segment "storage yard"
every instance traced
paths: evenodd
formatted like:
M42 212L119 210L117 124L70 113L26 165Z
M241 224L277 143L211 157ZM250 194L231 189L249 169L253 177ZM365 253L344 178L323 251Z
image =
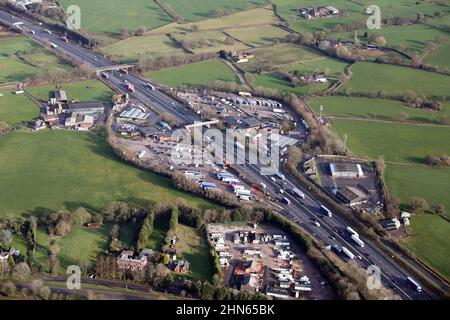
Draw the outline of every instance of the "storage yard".
M241 290L258 291L270 296L281 299L332 299L331 289L307 257L285 233L271 225L260 225L252 224L233 225L211 224L207 227L209 242L219 256L219 260L224 272L223 283L228 286L237 288Z

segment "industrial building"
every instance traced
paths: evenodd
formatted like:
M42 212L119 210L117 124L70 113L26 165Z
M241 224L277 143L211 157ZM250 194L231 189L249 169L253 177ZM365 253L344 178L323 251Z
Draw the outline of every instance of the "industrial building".
M331 174L333 177L344 178L354 178L363 177L364 173L360 164L352 163L330 163L330 168Z
M336 197L345 203L350 206L355 206L363 204L368 202L368 197L362 191L355 187L347 186L336 191Z
M143 106L131 106L131 107L121 112L121 113L119 117L125 119L145 121L146 120L150 117L150 115Z

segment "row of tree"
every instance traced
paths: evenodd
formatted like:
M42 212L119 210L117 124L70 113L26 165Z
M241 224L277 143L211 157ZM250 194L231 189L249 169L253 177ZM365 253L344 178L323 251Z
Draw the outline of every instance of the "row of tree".
M149 238L152 233L154 228L154 224L155 214L151 211L144 220L141 228L139 234L137 245L138 249L142 249L145 248Z

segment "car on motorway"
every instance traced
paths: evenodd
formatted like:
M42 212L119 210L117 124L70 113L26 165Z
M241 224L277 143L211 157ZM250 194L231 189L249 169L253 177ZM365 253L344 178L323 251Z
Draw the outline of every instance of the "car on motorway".
M278 182L277 181L273 176L269 178L274 182Z
M320 223L316 221L313 223L316 227L320 227Z

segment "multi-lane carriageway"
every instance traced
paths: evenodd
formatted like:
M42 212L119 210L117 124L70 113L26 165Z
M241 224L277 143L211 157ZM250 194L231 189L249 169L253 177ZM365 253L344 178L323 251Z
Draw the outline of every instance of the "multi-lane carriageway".
M356 256L355 260L361 267L366 268L371 265L377 265L381 270L382 283L404 299L425 300L434 298L431 294L425 290L420 293L406 285L406 277L410 275L392 257L388 256L370 240L361 237L365 244L363 249L346 236L344 231L347 225L343 218L336 215L330 218L320 213L320 202L316 200L312 194L304 190L306 196L304 201L288 193L284 195L290 200L291 204L282 206L273 203L269 204L276 208L288 218L294 221L316 238L324 243L332 245L336 244L346 247ZM106 69L117 64L96 53L74 43L61 40L61 36L52 31L48 32L44 26L37 25L0 10L0 21L11 26L17 22L24 22L21 26L29 38L43 45L54 44L53 49L77 61L87 64L96 69ZM159 113L164 112L172 114L175 121L183 125L191 124L201 120L198 115L186 108L177 101L157 90L148 90L147 81L134 74L120 74L109 70L108 82L115 87L124 90L123 85L125 80L135 85L135 92L132 96ZM280 181L273 181L270 177L261 175L259 166L248 164L245 160L240 169L248 178L258 183L263 182L271 193L276 193L280 188ZM286 177L284 189L290 189L295 188L294 179ZM423 268L419 270L433 279L433 275ZM311 220L320 221L320 228L313 224ZM435 282L440 280L434 278Z

